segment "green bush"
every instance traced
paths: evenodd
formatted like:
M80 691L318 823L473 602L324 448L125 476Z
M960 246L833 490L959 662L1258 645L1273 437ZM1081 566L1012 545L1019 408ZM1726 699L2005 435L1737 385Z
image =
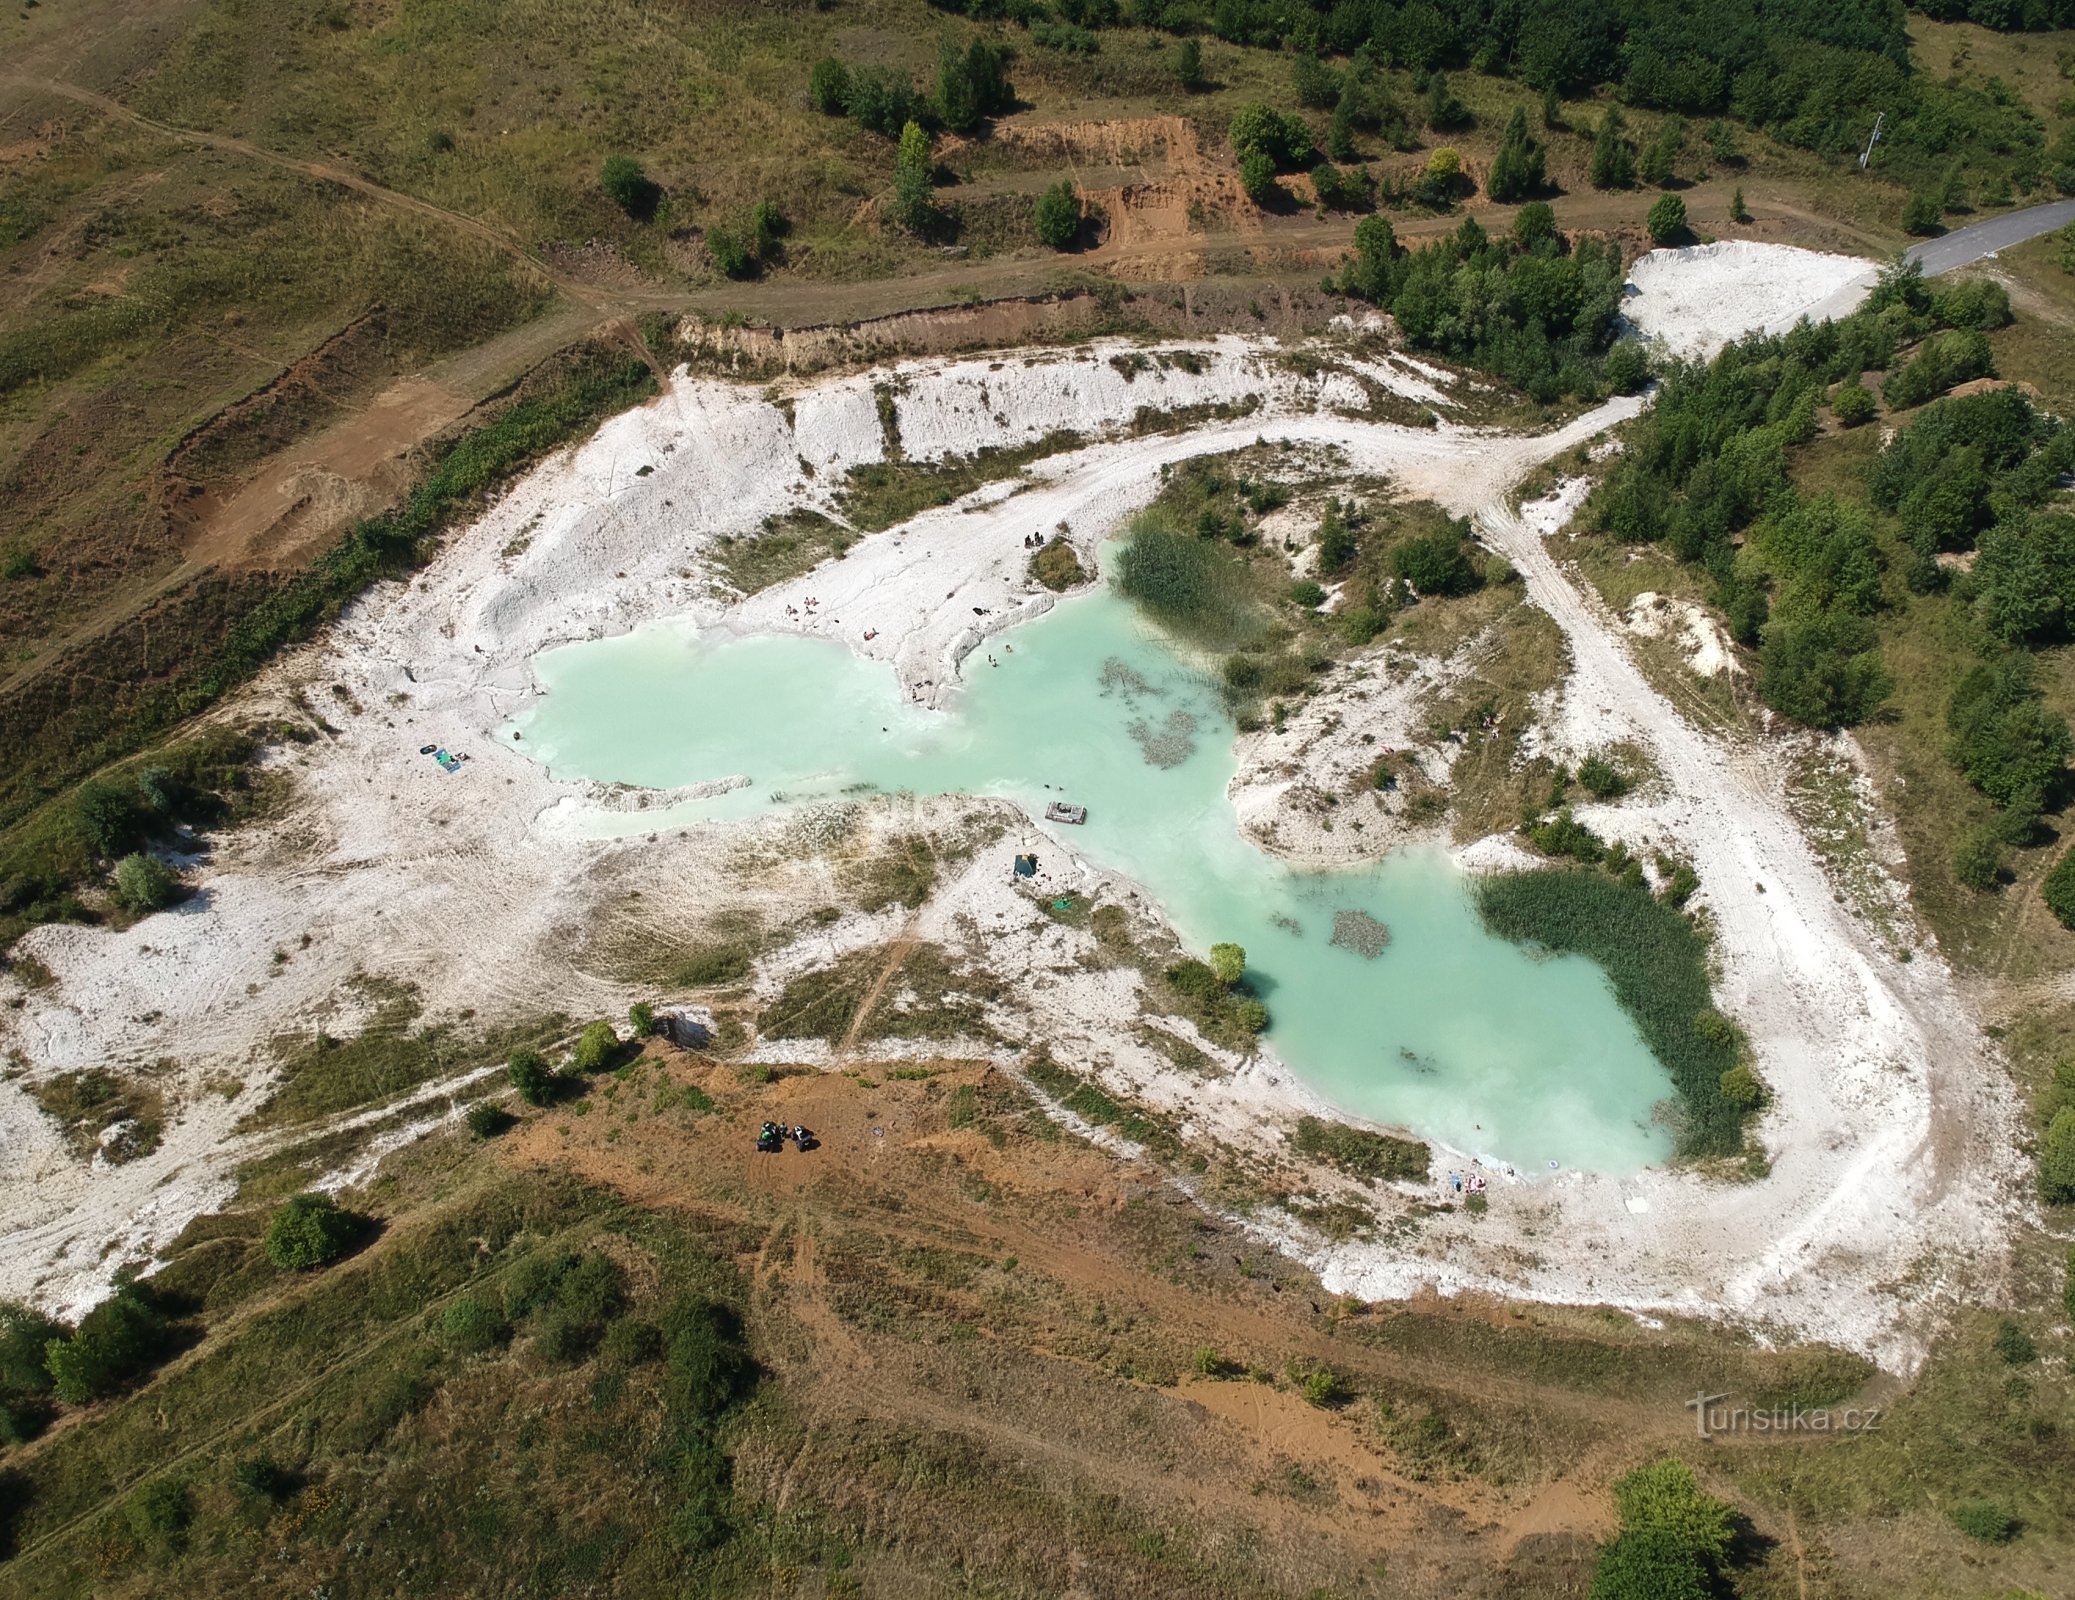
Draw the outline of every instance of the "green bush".
M448 1349L465 1354L485 1351L500 1343L508 1336L509 1328L499 1310L488 1301L473 1295L464 1295L446 1304L439 1316L437 1326L439 1339Z
M490 1101L478 1101L469 1107L466 1116L466 1123L472 1135L479 1140L487 1140L499 1136L515 1124L516 1119L504 1108Z
M1952 862L1955 877L1963 886L1977 892L1988 892L1996 887L2003 865L2003 838L1994 825L1982 824L1970 828L1961 835L1953 847Z
M176 1551L185 1543L187 1531L193 1518L192 1500L185 1484L173 1478L157 1478L146 1482L129 1497L123 1508L124 1519L133 1535L148 1548L164 1551Z
M1614 799L1628 792L1630 784L1626 776L1610 762L1595 753L1587 757L1578 766L1576 776L1580 785L1596 799L1604 801Z
M1481 586L1481 577L1470 559L1468 541L1469 525L1465 519L1448 520L1395 546L1389 555L1392 574L1406 582L1422 597L1458 596L1471 593Z
M1275 166L1271 158L1261 152L1250 152L1240 159L1238 171L1242 188L1250 200L1257 206L1267 207L1279 199L1282 191L1276 180Z
M148 853L134 852L120 859L113 871L114 897L124 909L141 914L161 909L172 900L178 881L171 869L159 858Z
M1635 179L1635 149L1624 136L1624 122L1617 107L1610 106L1602 120L1594 141L1589 164L1589 181L1593 187L1604 190L1631 187Z
M1731 1507L1700 1489L1690 1468L1676 1459L1666 1459L1634 1469L1614 1484L1614 1498L1624 1532L1660 1532L1674 1537L1682 1546L1712 1564L1726 1558L1735 1536Z
M1868 719L1886 699L1893 684L1879 659L1873 627L1860 616L1821 610L1775 619L1762 632L1757 686L1761 698L1775 710L1813 729L1852 726Z
M144 827L145 819L137 795L131 790L98 779L82 785L75 796L74 809L83 833L96 854L102 857L116 857L136 841Z
M1540 189L1545 181L1545 157L1540 145L1529 136L1525 107L1516 106L1509 119L1499 148L1487 172L1484 189L1491 200L1501 203L1513 203Z
M34 1307L20 1302L0 1301L0 1397L11 1400L46 1395L52 1391L52 1380L46 1364L46 1348L52 1340L65 1338L66 1329L59 1323Z
M1223 989L1234 989L1242 982L1245 973L1246 957L1243 947L1234 943L1214 943L1209 950L1209 964L1217 984Z
M1326 1162L1363 1181L1421 1181L1427 1176L1431 1161L1430 1148L1422 1143L1331 1122L1305 1115L1299 1118L1291 1138L1292 1146L1303 1155Z
M933 165L929 135L918 123L910 119L902 128L897 151L894 177L892 214L895 221L910 232L920 234L928 231L936 221L932 176Z
M2007 1503L1997 1499L1977 1498L1959 1502L1950 1509L1950 1518L1956 1527L1969 1538L1985 1544L2004 1544L2015 1538L2022 1527L2015 1513Z
M1658 1529L1625 1530L1603 1547L1593 1573L1589 1594L1591 1600L1710 1600L1715 1592L1707 1563L1675 1535Z
M2057 1111L2048 1124L2038 1159L2039 1184L2042 1198L2053 1205L2075 1203L2075 1105Z
M168 1320L137 1285L125 1284L110 1298L86 1313L70 1336L50 1339L45 1346L45 1362L56 1397L69 1404L86 1404L110 1394L164 1355L169 1336Z
M1873 394L1861 383L1854 380L1840 384L1831 397L1831 408L1839 424L1846 428L1855 428L1873 419L1876 413L1876 404Z
M1906 203L1901 223L1905 231L1913 235L1929 237L1943 232L1943 209L1937 197L1924 194L1913 195Z
M1033 206L1033 224L1040 241L1056 250L1065 250L1075 242L1081 230L1083 216L1081 203L1071 179L1062 179L1058 184L1043 192Z
M1994 1352L2008 1365L2016 1366L2029 1364L2037 1360L2039 1353L2036 1343L2017 1323L2007 1317L1999 1321L1991 1342Z
M296 1487L296 1475L281 1466L269 1456L261 1455L241 1459L233 1466L232 1485L243 1494L276 1501L284 1500Z
M816 108L825 115L840 115L846 111L851 90L850 73L843 62L831 55L817 61L810 70L808 83L809 95Z
M1761 1106L1766 1098L1766 1091L1762 1082L1748 1065L1738 1065L1725 1071L1719 1080L1722 1100L1741 1111L1751 1111Z
M1663 194L1650 206L1646 218L1646 228L1653 242L1660 246L1673 245L1688 236L1688 219L1684 200L1677 194Z
M756 269L755 259L744 238L729 228L715 224L706 227L703 235L706 248L716 267L727 277L738 280L753 276Z
M277 1207L270 1219L264 1237L264 1250L271 1264L284 1271L304 1271L327 1265L345 1254L359 1228L358 1218L338 1207L328 1196L313 1193L294 1196Z
M588 1074L606 1070L613 1065L620 1050L620 1041L611 1022L600 1020L588 1024L582 1031L573 1052L571 1064L575 1071Z
M633 1038L638 1041L656 1034L656 1019L653 1007L649 1002L640 1001L629 1008L629 1023Z
M662 197L661 188L648 177L639 162L625 155L607 157L601 170L601 186L609 198L630 217L644 221L653 216Z
M656 1360L663 1354L663 1338L660 1329L653 1323L637 1317L622 1317L608 1326L600 1345L600 1353L603 1359L616 1365L627 1366L646 1364Z
M1200 41L1193 35L1182 39L1176 49L1174 72L1177 83L1185 92L1194 93L1205 87L1207 81L1202 64Z
M1299 580L1292 583L1287 590L1287 599L1293 604L1304 610L1315 610L1323 604L1327 596L1324 588L1313 580Z
M537 1107L549 1105L555 1097L559 1086L558 1076L538 1050L523 1046L509 1057L508 1072L511 1085L525 1103Z
M1292 170L1305 164L1313 152L1313 142L1309 127L1302 117L1278 112L1264 104L1256 102L1242 106L1229 123L1228 134L1233 150L1243 163L1248 157L1258 155L1266 158L1276 170Z
M1972 329L1954 329L1929 336L1901 370L1890 375L1883 384L1883 396L1891 409L1905 409L1918 406L1958 384L1995 372L1993 351L1983 333Z

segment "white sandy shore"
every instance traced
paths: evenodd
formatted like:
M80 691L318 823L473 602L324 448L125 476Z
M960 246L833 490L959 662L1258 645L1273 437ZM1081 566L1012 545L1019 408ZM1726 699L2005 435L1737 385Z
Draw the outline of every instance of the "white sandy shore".
M164 1061L182 1111L158 1153L119 1168L88 1168L64 1155L18 1080L0 1084L1 1291L73 1310L230 1190L231 1168L260 1146L230 1128L266 1092L275 1036L355 1026L354 973L415 983L430 1015L617 1014L641 994L614 976L614 941L696 935L713 906L751 900L777 921L833 898L830 849L861 830L975 815L1006 818L1012 840L1047 836L997 804L892 801L736 824L676 821L675 794L646 809L624 793L554 780L494 734L534 692L530 659L547 645L677 615L742 631L816 631L891 663L918 699L941 702L977 633L1035 614L1047 598L1028 581L1025 536L1065 524L1084 551L1156 491L1163 464L1268 439L1340 452L1341 464L1474 517L1569 636L1574 675L1547 737L1564 742L1573 715L1650 747L1665 777L1658 796L1593 819L1623 837L1660 840L1698 862L1724 962L1723 1001L1751 1035L1777 1099L1763 1126L1774 1174L1739 1186L1667 1171L1619 1181L1569 1173L1500 1192L1486 1217L1429 1219L1406 1243L1333 1245L1282 1229L1335 1289L1383 1297L1427 1286L1724 1315L1781 1333L1828 1338L1906 1369L1940 1308L1998 1271L1997 1185L2008 1175L2006 1087L1932 947L1905 966L1853 921L1786 812L1778 761L1695 730L1641 678L1610 619L1553 560L1540 535L1505 508L1509 488L1532 467L1635 413L1623 400L1540 438L1387 426L1347 415L1364 393L1344 369L1301 376L1276 360L1273 342L1224 339L1189 347L1201 360L1126 373L1109 361L1127 345L934 363L803 386L782 406L761 390L680 376L665 396L534 472L414 582L369 596L324 641L274 670L245 702L281 705L299 688L341 726L285 756L299 795L285 819L227 839L196 903L123 932L48 926L23 942L60 980L0 1015L0 1042L37 1077L76 1066ZM1004 839L924 908L918 932L985 955L1032 1009L1003 1023L1232 1142L1279 1148L1279 1128L1317 1099L1268 1053L1211 1082L1183 1074L1135 1040L1136 977L1077 963L1087 937L1038 914L997 869ZM715 539L801 505L829 508L845 470L885 452L872 384L892 379L908 457L970 452L1071 427L1098 441L858 545L846 559L740 602L716 591L700 554ZM758 976L761 986L896 931L890 918L855 915L805 933ZM1253 401L1254 413L1181 433L1129 436L1139 410ZM1133 903L1134 886L1104 879L1049 838L1047 870ZM1426 396L1444 375L1391 361L1366 370ZM414 752L432 739L472 758L451 777ZM1299 717L1291 743L1260 752L1292 768L1312 758ZM199 1087L226 1072L246 1085L231 1099ZM1470 858L1498 865L1510 847L1495 840Z

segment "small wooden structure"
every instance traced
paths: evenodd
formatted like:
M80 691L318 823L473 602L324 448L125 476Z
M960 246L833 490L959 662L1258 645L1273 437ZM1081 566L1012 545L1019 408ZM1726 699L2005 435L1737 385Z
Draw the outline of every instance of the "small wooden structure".
M1087 817L1086 807L1056 801L1046 805L1045 817L1046 821L1077 825L1084 824Z

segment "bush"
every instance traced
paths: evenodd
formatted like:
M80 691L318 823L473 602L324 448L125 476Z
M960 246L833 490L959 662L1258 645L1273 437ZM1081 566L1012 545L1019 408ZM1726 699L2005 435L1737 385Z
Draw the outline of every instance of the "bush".
M1178 84L1186 92L1193 93L1202 89L1207 81L1202 64L1200 41L1193 36L1183 38L1176 50L1174 72Z
M1734 1538L1731 1507L1700 1489L1689 1466L1669 1458L1633 1470L1615 1483L1614 1494L1622 1529L1627 1532L1660 1532L1676 1538L1682 1546L1710 1563L1718 1563L1727 1555Z
M621 1046L616 1031L610 1022L599 1020L588 1024L583 1030L573 1051L571 1065L579 1073L596 1073L612 1066Z
M1449 520L1398 545L1389 554L1392 574L1408 583L1422 597L1456 596L1471 593L1481 586L1480 577L1468 554L1467 521Z
M133 1535L146 1546L164 1551L178 1550L184 1543L187 1530L193 1518L192 1500L184 1483L170 1478L158 1478L147 1482L135 1491L124 1504L124 1519Z
M1577 768L1576 779L1594 798L1604 801L1616 798L1626 793L1631 786L1627 777L1611 763L1597 755L1590 755Z
M466 1114L466 1123L472 1135L480 1141L497 1137L514 1125L516 1120L506 1109L488 1101L478 1101L470 1106Z
M1762 699L1775 710L1814 729L1851 726L1866 720L1886 699L1892 684L1876 653L1874 630L1863 618L1845 613L1819 611L1810 616L1774 619L1762 633L1757 688Z
M917 122L910 120L902 127L897 151L893 189L893 217L899 225L914 233L924 233L934 224L936 213L933 199L932 164L929 136Z
M1876 413L1876 402L1871 392L1861 383L1855 380L1840 384L1831 397L1832 413L1844 428L1857 427L1871 420Z
M810 70L808 85L809 95L817 109L826 115L840 115L846 110L851 88L850 74L844 63L831 55L816 62Z
M2016 1323L2008 1318L2002 1318L1991 1340L1993 1350L2006 1364L2014 1366L2030 1364L2038 1359L2038 1348L2032 1338Z
M1746 206L1743 189L1739 186L1733 190L1728 211L1729 220L1734 224L1748 224L1753 219Z
M1708 1600L1715 1593L1706 1562L1674 1535L1658 1529L1625 1530L1603 1548L1593 1571L1589 1600Z
M1663 194L1650 206L1645 224L1653 242L1661 246L1667 246L1684 239L1688 232L1688 220L1684 200L1677 194Z
M126 850L140 836L145 820L137 798L131 790L100 781L92 781L79 788L74 803L75 813L86 839L98 856L111 859Z
M706 226L703 236L708 253L718 270L731 279L744 279L753 275L756 268L755 259L743 237L734 231L718 224Z
M1592 186L1601 190L1632 187L1635 176L1635 155L1633 147L1623 135L1624 124L1618 108L1609 106L1595 138L1589 166L1589 180Z
M600 1345L600 1354L607 1361L620 1366L631 1366L649 1363L659 1358L664 1350L661 1330L653 1323L637 1317L623 1317L614 1321L606 1330Z
M139 851L125 856L116 864L113 877L115 899L124 909L141 914L161 909L172 901L178 880L169 867L156 856Z
M1986 1544L2003 1544L2015 1538L2022 1526L2009 1504L1997 1499L1978 1498L1959 1502L1951 1508L1949 1515L1955 1526L1967 1537Z
M647 176L640 163L624 155L606 157L601 172L601 186L609 198L631 218L644 221L653 216L662 196L661 188Z
M1324 603L1327 596L1324 588L1313 580L1297 580L1290 585L1286 593L1288 601L1304 610L1315 610Z
M1258 206L1265 207L1279 199L1281 190L1276 178L1274 162L1265 153L1253 152L1242 157L1239 163L1239 175L1242 188L1250 200Z
M1363 1181L1420 1181L1426 1177L1432 1160L1428 1145L1303 1115L1299 1119L1291 1139L1292 1146L1303 1155L1326 1162Z
M69 1404L85 1404L110 1394L161 1356L169 1338L166 1318L135 1284L125 1284L110 1298L88 1312L71 1335L47 1341L44 1359L55 1397Z
M1276 170L1291 170L1305 165L1314 150L1309 125L1299 115L1279 113L1265 104L1255 102L1242 107L1229 123L1228 136L1235 153L1243 163L1248 156L1265 156Z
M1234 943L1215 943L1210 948L1209 963L1213 976L1220 987L1227 990L1237 987L1244 978L1246 959L1244 948Z
M66 1335L63 1325L26 1303L0 1301L0 1396L11 1398L47 1395L54 1385L45 1362L47 1344Z
M630 1006L629 1023L633 1039L638 1040L648 1038L657 1032L655 1011L650 1003L643 1001Z
M1922 404L1956 385L1994 372L1993 352L1984 334L1972 329L1957 329L1935 334L1926 339L1906 366L1883 383L1883 396L1891 408L1904 409Z
M1487 173L1484 189L1489 198L1499 203L1511 203L1522 199L1542 187L1545 177L1545 158L1540 146L1529 136L1525 108L1516 106L1507 124L1500 147Z
M264 1238L264 1250L271 1264L284 1271L304 1271L327 1265L346 1253L358 1228L358 1220L323 1194L297 1194L277 1207L269 1221Z
M2001 805L2036 817L2060 792L2075 743L2066 719L2047 707L2039 693L2029 657L2011 653L1968 669L1955 688L1947 713L1949 758L1978 790Z
M437 1325L439 1339L447 1348L458 1353L475 1353L487 1350L500 1343L508 1336L509 1327L500 1311L488 1301L473 1295L464 1295L446 1304L440 1313Z
M509 1058L508 1073L512 1086L525 1103L538 1107L551 1104L559 1087L559 1078L538 1050L522 1046Z
M2039 1184L2042 1198L2052 1204L2075 1204L2075 1105L2058 1110L2049 1122L2038 1159Z
M1035 202L1033 214L1034 227L1041 242L1057 250L1064 250L1074 243L1080 233L1083 217L1081 204L1071 179L1063 179L1055 186L1045 191Z
M283 1500L297 1487L296 1475L276 1463L271 1457L261 1455L241 1459L234 1466L232 1478L234 1487L242 1493L275 1501Z
M1723 1073L1719 1082L1723 1100L1740 1111L1748 1112L1761 1106L1767 1097L1765 1087L1754 1071L1748 1065L1738 1065Z
M1905 205L1902 221L1904 231L1917 236L1933 236L1943 232L1943 209L1937 197L1920 194L1911 197Z

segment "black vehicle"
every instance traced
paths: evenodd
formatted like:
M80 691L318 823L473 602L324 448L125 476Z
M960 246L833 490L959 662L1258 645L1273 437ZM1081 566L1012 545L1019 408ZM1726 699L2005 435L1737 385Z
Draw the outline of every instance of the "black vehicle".
M770 1121L765 1121L761 1128L755 1145L759 1153L779 1153L783 1149L787 1133L780 1125Z
M805 1152L818 1147L819 1141L804 1125L797 1125L790 1130L790 1136L800 1151Z

